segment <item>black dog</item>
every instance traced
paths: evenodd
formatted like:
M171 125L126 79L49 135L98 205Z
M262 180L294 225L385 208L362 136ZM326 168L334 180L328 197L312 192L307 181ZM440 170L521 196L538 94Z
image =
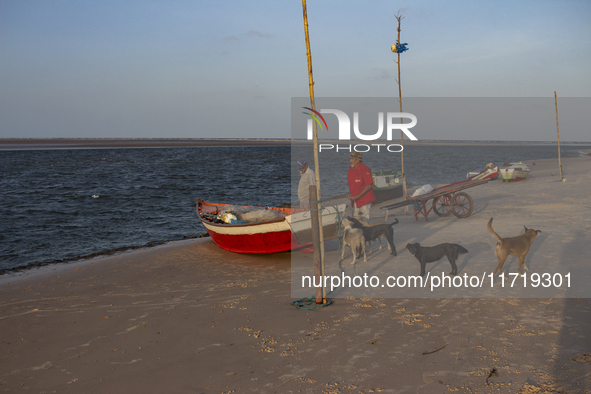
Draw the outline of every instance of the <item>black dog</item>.
M456 261L459 254L469 253L466 249L460 245L456 244L444 243L431 247L422 247L418 242L413 244L407 244L406 247L413 256L415 256L421 265L421 271L420 276L424 276L426 264L437 261L444 256L446 256L452 268L450 275L457 275L457 270Z
M399 222L396 218L394 223L388 224L384 223L380 224L376 224L371 226L365 226L361 224L358 220L354 218L348 217L347 219L353 223L353 228L358 228L363 230L364 237L366 242L373 241L382 236L385 236L390 246L391 252L394 256L398 256L396 250L393 240L393 235L394 231L391 227Z

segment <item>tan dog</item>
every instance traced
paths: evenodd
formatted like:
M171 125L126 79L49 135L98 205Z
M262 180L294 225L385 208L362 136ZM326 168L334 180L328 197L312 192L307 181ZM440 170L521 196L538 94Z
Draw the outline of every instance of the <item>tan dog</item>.
M370 223L364 220L363 218L359 217L355 217L363 226L368 227L369 227L381 224L388 224L384 221ZM382 247L381 244L381 238L383 238L387 241L386 235L383 235L379 237L378 236L377 240L379 244L379 250L380 252ZM372 241L369 241L370 245L370 254L371 252L371 247ZM388 243L388 250L390 250L390 247Z
M535 238L542 231L540 230L529 229L524 226L525 230L524 234L514 237L506 238L502 238L493 230L492 225L493 218L491 218L488 223L488 230L491 234L498 242L495 247L495 255L497 258L499 263L493 274L493 278L498 270L503 277L504 275L502 268L508 256L513 255L518 258L519 262L518 274L521 274L522 265L526 271L527 267L524 263L525 258Z
M351 264L354 265L357 257L357 254L363 252L364 262L368 262L367 261L365 246L365 240L362 229L354 228L353 229L351 221L345 218L341 222L344 231L342 241L343 241L341 257L341 260L343 260L346 246L349 245L351 249L353 256L353 260Z

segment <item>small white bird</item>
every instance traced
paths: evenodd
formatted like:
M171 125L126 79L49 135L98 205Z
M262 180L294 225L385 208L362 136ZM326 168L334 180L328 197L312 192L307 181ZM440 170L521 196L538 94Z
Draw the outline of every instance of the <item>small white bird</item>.
M92 195L92 198L98 198L101 196L97 195Z

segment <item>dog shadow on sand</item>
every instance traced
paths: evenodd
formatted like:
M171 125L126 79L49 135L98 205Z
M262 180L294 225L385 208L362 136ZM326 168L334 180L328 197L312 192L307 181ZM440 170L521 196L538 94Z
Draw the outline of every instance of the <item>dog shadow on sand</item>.
M345 253L345 258L340 261L340 248L330 248L334 250L339 250L339 260L337 266L340 272L350 277L366 274L370 276L380 270L385 266L392 263L396 257L392 255L390 250L388 250L386 245L386 248L381 250L372 250L372 254L369 254L367 264L363 260L363 254L359 257L354 265L351 264L352 258L352 253ZM347 292L352 289L357 290L357 287L341 285L332 291L328 292L332 297L342 297L348 294ZM372 264L370 269L367 270L369 264ZM374 266L374 259L377 261Z
M480 242L474 242L467 244L462 244L468 251L468 253L461 255L457 264L458 270L458 275L465 273L473 274L470 272L470 267L472 266L471 261L477 256L482 255L491 257L491 264L496 261L494 254L494 246L493 242L478 241ZM438 263L447 262L445 258L438 261ZM467 270L468 272L464 271Z
M538 251L545 243L550 234L545 229L543 232L539 233L539 234L534 241L530 247L530 249L526 257L525 262L525 264L529 270L530 268L530 263L533 256L537 254Z
M397 256L392 255L390 250L386 247L381 250L373 250L370 258L373 259L382 258L377 264L372 266L372 268L364 272L370 275L380 271L384 267L389 264L395 263ZM356 263L354 272L357 274L356 269L357 264ZM399 256L400 252L397 247L397 253ZM370 263L370 260L367 261Z
M394 263L397 256L392 255L390 250L386 246L385 248L372 250L372 253L367 255L368 262L366 264L363 260L363 255L359 257L354 265L351 265L352 255L348 253L345 253L345 258L339 262L338 266L341 272L347 272L347 270L353 268L353 272L352 275L359 275L359 273L364 273L368 275L371 275L379 271L385 266ZM372 264L368 271L367 268L369 264ZM400 253L399 248L397 248L398 256Z

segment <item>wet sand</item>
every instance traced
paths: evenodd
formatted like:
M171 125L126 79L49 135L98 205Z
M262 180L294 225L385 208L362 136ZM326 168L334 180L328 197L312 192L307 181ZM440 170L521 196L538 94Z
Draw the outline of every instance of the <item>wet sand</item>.
M63 265L52 266L0 276L0 390L7 392L146 393L280 393L299 392L322 393L591 393L591 303L589 298L519 299L441 299L335 298L329 307L313 310L300 310L291 305L291 255L296 252L256 256L225 252L207 238L181 241L147 249ZM400 264L411 264L412 258L404 248L405 242L428 227L431 239L450 237L480 244L483 251L490 253L490 266L497 265L492 251L495 243L484 227L476 233L474 225L482 227L494 215L496 231L503 235L518 235L524 224L543 226L546 238L536 245L526 263L555 258L580 259L581 264L589 264L591 165L589 156L563 160L566 182L560 182L555 161L536 161L526 182L508 184L497 181L469 190L478 207L469 219L437 218L432 214L428 223L395 214L402 222L394 228ZM427 269L447 270L445 261ZM375 208L372 213L376 220L383 213Z

